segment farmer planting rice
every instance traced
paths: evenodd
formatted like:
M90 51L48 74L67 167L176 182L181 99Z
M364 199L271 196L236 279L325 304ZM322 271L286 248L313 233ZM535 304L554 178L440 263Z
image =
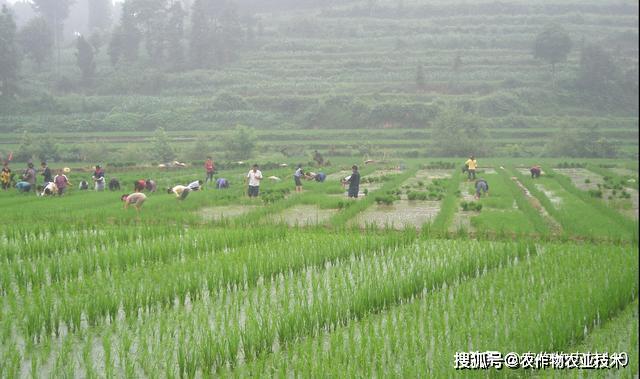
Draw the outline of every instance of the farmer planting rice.
M58 174L54 177L54 183L56 186L58 190L58 196L62 196L66 190L67 186L70 185L69 181L63 170L59 170Z
M541 174L541 167L537 165L535 165L530 169L531 177L532 178L539 178Z
M53 176L51 172L51 170L48 166L46 161L42 161L41 163L43 180L45 184L51 182L53 182Z
M171 193L175 194L175 195L178 200L182 200L186 199L186 198L191 191L189 187L187 186L180 185L176 185L176 186L167 189L167 193L171 194Z
M224 178L218 178L216 181L216 188L219 189L224 189L229 188L229 182Z
M27 193L31 191L31 184L25 181L20 181L15 186L19 193Z
M475 181L475 198L478 199L481 197L481 194L486 194L488 197L489 187L487 181L481 178Z
M116 178L112 178L109 182L108 186L110 191L113 191L120 190L120 184L118 179Z
M466 172L467 170L468 178L469 180L476 179L476 177L477 161L473 155L471 155L469 159L465 162L465 166L467 167Z
M214 162L213 161L211 156L208 156L206 161L204 165L206 173L206 177L205 181L206 183L210 183L213 181L213 177L216 172L216 167Z
M197 180L188 184L189 189L192 191L198 191L200 190L202 185L203 185L203 181L201 180Z
M36 171L35 171L33 163L29 162L27 168L23 173L22 177L23 181L24 181L30 184L30 190L36 191Z
M251 199L251 197L256 197L259 195L259 191L260 181L264 178L260 170L258 170L258 165L254 164L252 168L249 172L246 177L248 184L248 195Z
M2 187L3 191L9 189L11 183L12 173L10 168L9 167L8 162L4 162L3 168L0 174L0 183Z
M94 181L95 187L94 187L96 191L104 191L105 187L105 174L104 169L102 169L100 165L96 165L95 170L92 176L92 180Z
M348 184L348 198L358 198L360 179L360 174L357 165L352 165L352 174L343 180L343 184Z
M147 179L145 183L145 189L149 192L156 192L157 188L157 185L155 181L151 179Z
M144 179L140 179L134 182L134 191L137 192L141 192L145 190L146 186L146 182Z
M135 192L131 194L125 194L121 196L121 199L124 203L124 210L128 209L129 205L133 205L138 214L140 210L147 197L144 193L139 192Z
M89 186L88 182L84 180L82 180L79 184L79 189L82 190L88 190Z
M305 175L301 165L299 164L293 176L294 176L295 188L296 192L302 192L302 179Z
M57 194L58 193L58 189L55 183L53 182L47 182L42 188L42 192L41 190L40 196L52 196Z

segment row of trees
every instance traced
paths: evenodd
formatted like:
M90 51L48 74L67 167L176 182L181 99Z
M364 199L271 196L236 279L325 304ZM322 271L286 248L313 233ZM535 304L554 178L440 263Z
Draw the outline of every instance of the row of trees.
M81 83L86 86L91 84L96 73L95 56L105 44L112 65L118 69L140 62L162 69L177 70L208 68L224 65L236 59L243 47L251 45L255 37L255 30L258 24L252 17L240 17L236 4L230 0L194 0L191 6L191 18L187 25L187 12L180 1L170 0L126 0L121 4L122 10L119 24L111 31L107 30L110 24L110 0L89 0L89 19L94 31L90 36L77 36L76 47L77 64L82 73ZM63 22L68 15L71 0L34 0L33 7L39 14L18 31L10 10L3 5L0 21L0 55L2 61L0 67L0 90L4 96L14 94L17 85L19 68L23 56L33 61L38 70L54 57L54 52L59 52L61 44L60 38Z

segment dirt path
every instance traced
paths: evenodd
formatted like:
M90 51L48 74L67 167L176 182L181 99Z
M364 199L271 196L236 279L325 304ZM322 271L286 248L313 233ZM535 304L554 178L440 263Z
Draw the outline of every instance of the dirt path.
M562 232L562 228L560 224L552 217L542 205L538 199L532 195L528 189L515 177L510 177L522 191L529 202L541 215L550 226L554 234L559 234Z

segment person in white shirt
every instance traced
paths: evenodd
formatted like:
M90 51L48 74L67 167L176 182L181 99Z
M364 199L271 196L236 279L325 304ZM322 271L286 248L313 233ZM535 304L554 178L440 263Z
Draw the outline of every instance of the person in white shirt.
M58 189L55 183L53 182L48 182L43 188L42 192L39 196L55 195L58 193Z
M260 170L258 170L258 165L254 164L252 168L249 172L246 177L248 182L248 197L257 197L259 194L259 190L260 182L263 178L262 174Z
M302 168L302 165L298 165L296 170L294 174L294 183L295 181L296 192L302 192L302 179L305 175L305 174Z
M187 187L192 191L196 191L200 190L201 186L204 183L200 180L198 180L191 182Z
M180 185L176 185L176 186L167 189L167 193L171 194L171 193L175 194L176 198L179 200L184 200L188 195L191 191L189 187L187 186Z

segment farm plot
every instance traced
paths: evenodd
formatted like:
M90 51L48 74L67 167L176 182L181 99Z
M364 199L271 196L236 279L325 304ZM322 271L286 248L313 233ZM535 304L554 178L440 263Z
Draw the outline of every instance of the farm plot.
M386 227L401 229L409 227L420 228L426 223L432 221L439 213L442 199L446 193L447 177L451 176L450 172L439 170L420 170L412 177L404 181L398 189L391 190L386 193L373 195L376 205L370 207L356 217L350 224L362 227L373 225L381 228Z
M221 221L221 220L234 218L248 213L256 209L256 205L227 205L223 206L208 207L198 210L203 219L207 221Z
M272 222L278 222L285 223L290 226L299 226L323 224L339 211L336 209L324 209L314 205L304 205L300 204L286 209L280 213L269 215L266 219Z
M638 190L628 187L626 182L620 178L604 177L598 174L583 168L554 168L555 171L569 178L575 187L581 190L588 192L592 197L601 198L608 204L622 213L634 219L638 219Z
M357 215L350 223L352 225L358 225L364 227L371 225L381 228L386 228L403 229L408 227L421 228L424 224L433 220L437 215L440 209L440 201L406 200L398 200L389 205L383 204L377 204L368 208L363 212Z

